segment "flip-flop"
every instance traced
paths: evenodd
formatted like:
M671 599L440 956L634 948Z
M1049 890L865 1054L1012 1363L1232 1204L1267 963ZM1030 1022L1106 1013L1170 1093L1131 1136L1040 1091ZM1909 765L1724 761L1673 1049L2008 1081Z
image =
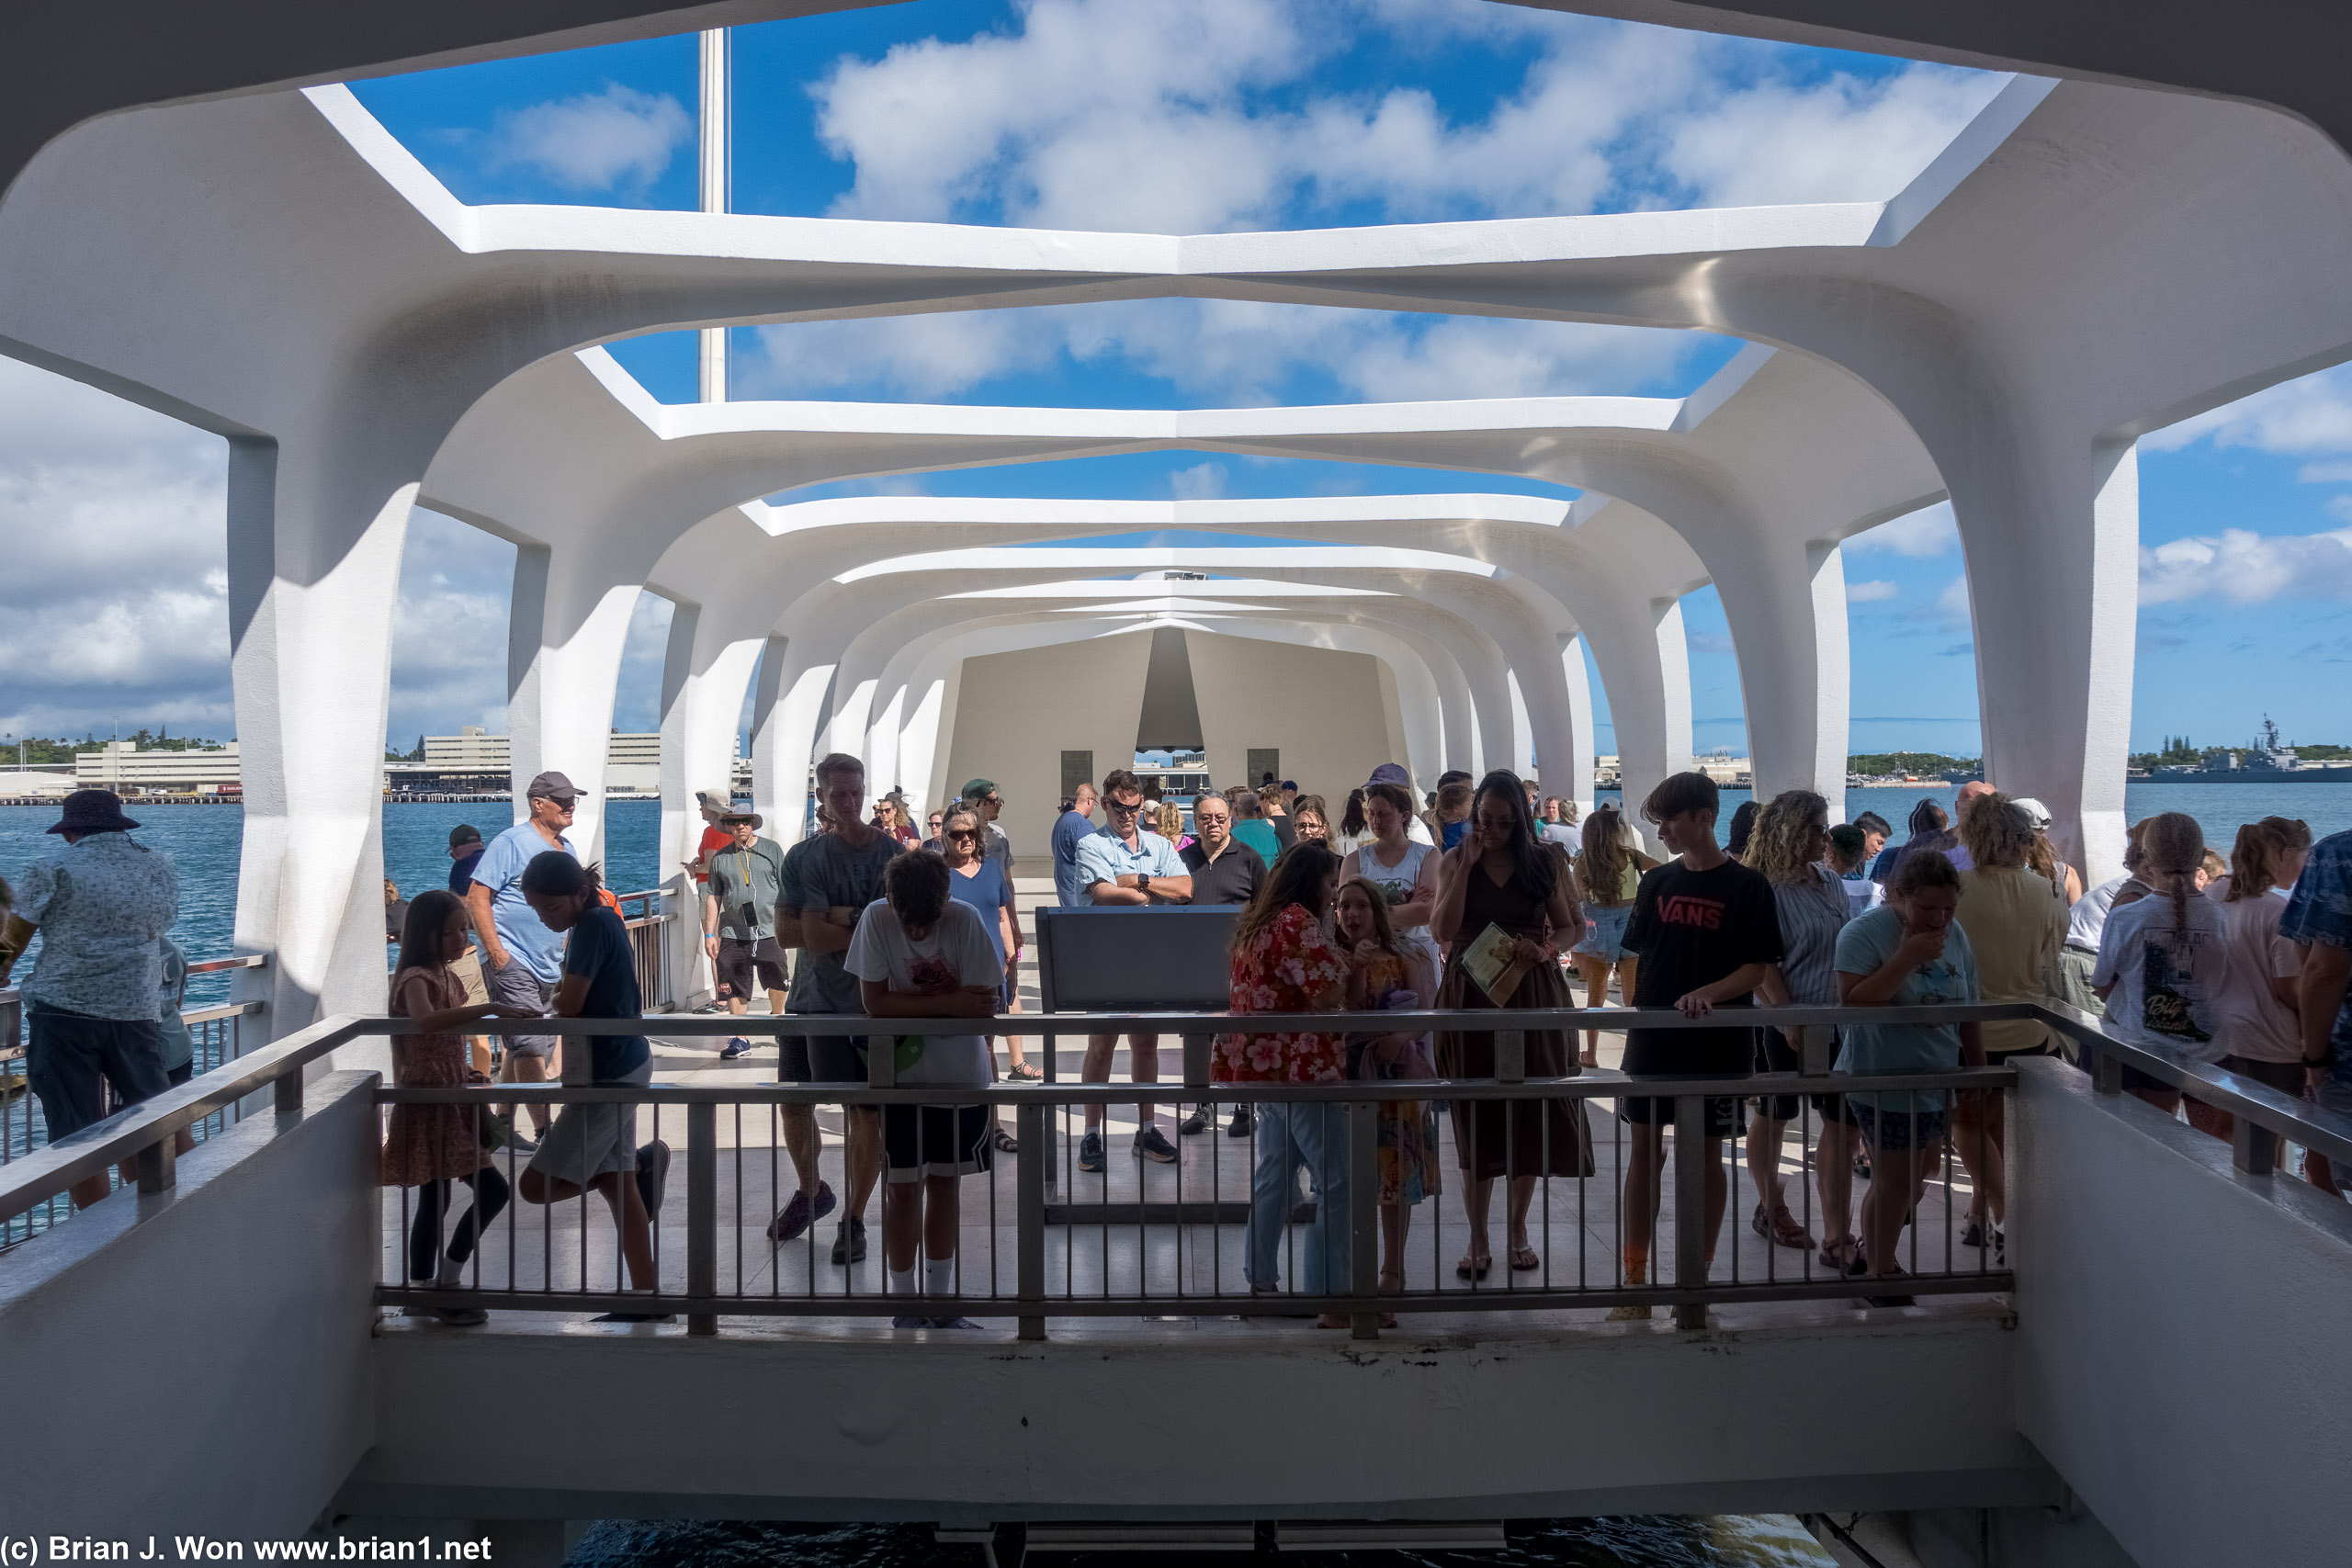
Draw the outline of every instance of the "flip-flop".
M1542 1267L1541 1258L1531 1247L1520 1246L1509 1248L1510 1269L1515 1272L1535 1271Z
M1491 1257L1477 1258L1466 1256L1455 1266L1457 1278L1466 1280L1486 1279L1491 1268Z

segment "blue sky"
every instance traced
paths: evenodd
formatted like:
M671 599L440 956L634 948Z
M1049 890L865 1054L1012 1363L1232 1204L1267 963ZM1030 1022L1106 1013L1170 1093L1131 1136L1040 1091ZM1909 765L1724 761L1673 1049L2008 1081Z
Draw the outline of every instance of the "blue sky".
M1458 0L917 0L736 29L733 209L746 212L1193 231L1883 197L1899 188L2000 84L1974 73ZM1679 396L1704 381L1739 345L1707 334L1178 299L735 331L737 396L1160 408L1589 392ZM2324 371L2143 443L2143 603L2132 733L2239 739L2268 711L2292 737L2352 741L2352 709L2334 671L2352 651L2352 375ZM104 571L74 553L91 530L49 530L0 592L0 733L170 724L229 732L220 443L19 366L0 368L0 524L135 513L153 550ZM463 200L693 207L696 41L684 37L354 84L359 97ZM1854 750L1978 748L1974 671L1956 536L1940 511L1849 541ZM419 516L403 574L391 735L502 720L508 546L431 514ZM937 493L1139 497L1494 490L1566 495L1546 485L1450 473L1166 453L888 480ZM1713 591L1686 602L1698 748L1746 748L1736 666ZM651 726L666 607L649 599L639 615L616 722ZM693 397L694 339L667 333L611 345L657 398Z

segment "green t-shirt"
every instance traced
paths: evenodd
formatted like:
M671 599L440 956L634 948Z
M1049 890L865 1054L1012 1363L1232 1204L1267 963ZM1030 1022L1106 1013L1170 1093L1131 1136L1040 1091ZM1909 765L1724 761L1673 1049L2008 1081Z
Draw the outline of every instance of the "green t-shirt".
M746 939L770 938L775 934L775 916L783 874L784 851L769 839L756 838L748 850L731 843L712 852L706 894L718 904L718 933L727 938Z

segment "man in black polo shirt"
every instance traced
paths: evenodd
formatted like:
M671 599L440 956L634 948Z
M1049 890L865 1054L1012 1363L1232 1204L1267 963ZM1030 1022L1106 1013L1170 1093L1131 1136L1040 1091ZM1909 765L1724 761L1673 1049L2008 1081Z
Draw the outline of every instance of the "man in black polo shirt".
M1259 852L1232 836L1232 808L1222 795L1202 794L1193 804L1195 840L1178 852L1192 876L1191 903L1195 906L1216 904L1247 904L1255 895L1268 874L1265 863ZM1214 1124L1211 1107L1202 1103L1179 1126L1180 1134L1196 1134L1209 1130ZM1248 1136L1252 1123L1247 1105L1237 1106L1227 1133L1234 1137Z

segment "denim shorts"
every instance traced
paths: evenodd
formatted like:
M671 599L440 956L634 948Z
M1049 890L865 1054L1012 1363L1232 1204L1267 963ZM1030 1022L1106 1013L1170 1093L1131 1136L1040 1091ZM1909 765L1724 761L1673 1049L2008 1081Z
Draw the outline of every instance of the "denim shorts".
M1947 1141L1949 1113L1944 1110L1882 1111L1858 1098L1848 1099L1848 1112L1867 1144L1875 1148L1907 1150L1915 1147L1926 1149Z
M1587 903L1581 907L1587 926L1585 935L1571 950L1576 954L1597 957L1613 964L1627 956L1622 944L1632 913L1632 905L1611 907Z

